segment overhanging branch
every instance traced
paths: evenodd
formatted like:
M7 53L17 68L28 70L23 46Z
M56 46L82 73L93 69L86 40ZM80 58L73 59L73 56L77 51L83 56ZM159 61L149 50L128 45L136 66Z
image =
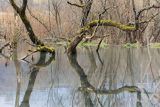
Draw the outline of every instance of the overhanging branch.
M82 29L78 32L81 33L88 32L90 30L94 27L98 25L96 24L99 24L99 26L111 26L119 29L125 31L135 31L136 30L136 26L134 25L128 25L122 24L118 22L111 20L94 20L92 21L85 26L86 27L80 28Z

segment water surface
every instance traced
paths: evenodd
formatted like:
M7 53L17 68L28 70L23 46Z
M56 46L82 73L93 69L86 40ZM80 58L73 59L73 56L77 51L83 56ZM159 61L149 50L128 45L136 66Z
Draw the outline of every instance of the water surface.
M67 107L159 107L160 105L160 49L136 48L127 48L117 47L112 46L104 49L100 49L99 53L97 53L95 48L91 47L87 47L78 49L76 56L68 56L65 52L64 48L60 48L56 51L56 55L54 56L44 53L36 53L26 59L28 61L20 60L21 59L9 61L1 56L0 61L0 107Z

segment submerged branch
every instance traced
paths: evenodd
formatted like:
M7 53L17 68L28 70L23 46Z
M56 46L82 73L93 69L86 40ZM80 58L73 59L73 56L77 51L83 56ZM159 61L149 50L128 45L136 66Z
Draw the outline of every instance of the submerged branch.
M105 90L97 89L90 87L81 87L80 86L79 91L83 91L92 92L98 94L116 94L121 93L125 91L132 93L136 92L140 92L140 89L138 87L134 86L123 86L123 87L113 90Z

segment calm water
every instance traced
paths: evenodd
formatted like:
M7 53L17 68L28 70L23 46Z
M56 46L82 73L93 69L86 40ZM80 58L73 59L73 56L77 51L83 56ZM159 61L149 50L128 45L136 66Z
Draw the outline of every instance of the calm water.
M72 56L67 56L63 48L58 49L56 53L55 57L49 54L41 53L36 53L26 59L28 61L21 60L17 60L9 61L1 56L0 59L0 107L160 107L160 49L134 48L129 49L120 47L110 47L105 49L101 49L98 55L94 48L90 48L86 48L78 49L77 56L71 57Z

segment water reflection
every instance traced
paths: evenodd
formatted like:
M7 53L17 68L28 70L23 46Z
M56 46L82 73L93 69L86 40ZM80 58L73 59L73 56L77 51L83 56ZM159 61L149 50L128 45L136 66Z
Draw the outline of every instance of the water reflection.
M46 58L46 53L41 52L40 55L39 61L35 64L33 65L30 72L31 72L30 77L29 75L29 80L27 88L22 101L19 107L30 107L29 103L31 94L33 90L36 78L39 71L41 67L44 67L50 64L52 61L53 60L55 59L55 55L52 55L47 62L45 62Z
M128 49L119 47L113 47L105 49L101 49L99 53L96 53L95 48L85 47L77 51L78 55L72 56L65 54L63 48L56 51L56 55L50 55L46 53L40 53L40 57L37 53L33 56L35 60L34 62L28 63L21 61L16 58L5 68L3 61L1 61L0 68L0 74L1 72L0 81L0 106L5 107L47 107L110 107L158 107L160 102L159 89L160 84L159 73L159 49L150 49L150 57L147 48L132 49Z
M133 93L135 93L133 92L137 93L138 102L137 103L137 107L141 107L141 92L139 88L135 86L124 86L120 88L112 90L110 89L111 90L101 89L97 89L89 83L88 78L87 80L87 76L84 71L78 63L77 60L77 55L71 56L72 55L68 55L69 60L71 65L75 70L79 76L80 77L81 87L78 88L79 91L81 91L84 97L85 102L85 106L83 107L94 107L94 105L91 99L91 97L94 97L90 95L92 94L90 93L94 93L96 98L97 99L100 106L106 106L102 104L100 99L99 99L97 95L99 94L102 95L117 94L122 93L126 91ZM96 101L95 99L94 101Z

